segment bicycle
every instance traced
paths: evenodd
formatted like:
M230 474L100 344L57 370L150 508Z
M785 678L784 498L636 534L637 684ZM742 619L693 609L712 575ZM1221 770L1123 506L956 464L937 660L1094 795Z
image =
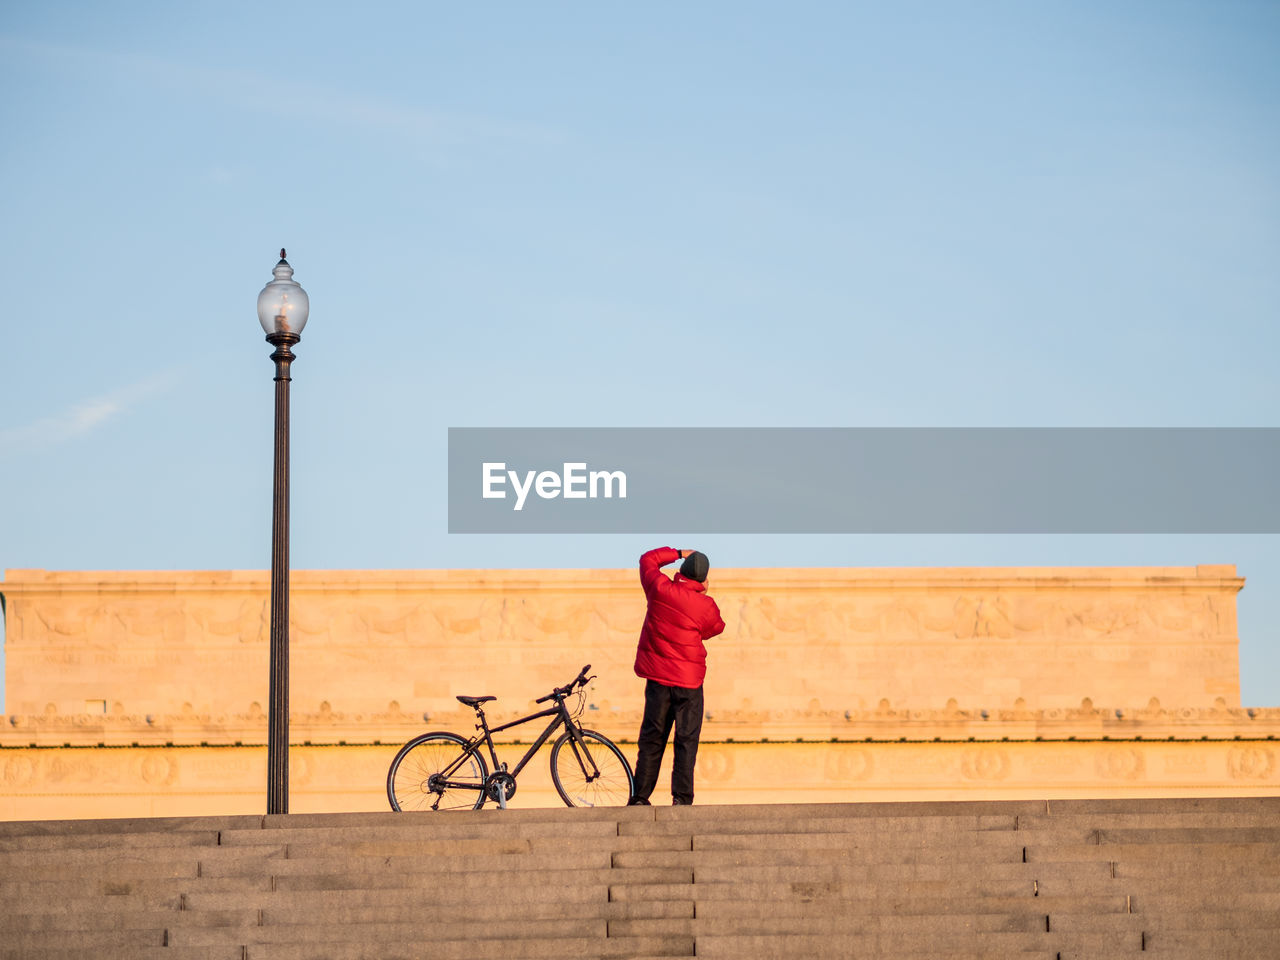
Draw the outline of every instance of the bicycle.
M386 788L392 810L480 809L487 800L495 800L503 810L516 791L516 777L557 728L566 727L551 749L550 765L553 782L566 806L626 805L632 795L633 775L627 760L615 743L597 732L583 728L578 720L585 706L585 685L591 680L589 663L570 684L555 689L534 703L555 702L552 707L491 729L487 723L482 704L497 699L493 696L456 696L457 701L476 710L478 734L470 739L443 730L422 734L404 745L390 764ZM492 735L545 716L554 718L511 772L498 759ZM577 689L579 699L572 713L564 701ZM494 769L492 775L480 748L486 747Z

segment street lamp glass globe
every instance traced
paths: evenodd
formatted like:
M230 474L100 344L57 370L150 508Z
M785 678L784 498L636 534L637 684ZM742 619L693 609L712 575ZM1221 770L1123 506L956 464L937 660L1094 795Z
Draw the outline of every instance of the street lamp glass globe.
M282 250L280 260L273 270L273 280L267 283L259 295L257 305L259 320L266 334L289 333L300 335L307 321L309 310L309 299L304 289L292 279L293 270L287 261Z

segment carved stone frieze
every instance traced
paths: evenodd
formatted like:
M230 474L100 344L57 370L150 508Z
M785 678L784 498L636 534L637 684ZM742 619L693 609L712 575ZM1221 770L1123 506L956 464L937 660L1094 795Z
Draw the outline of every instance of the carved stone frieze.
M971 748L961 756L961 773L966 779L984 781L998 781L1006 779L1010 773L1010 761L1008 751L1002 748L988 749Z
M710 642L709 704L727 716L746 699L765 709L808 715L815 697L830 711L863 712L884 697L902 711L937 711L953 697L960 712L1074 709L1086 695L1100 705L1145 704L1154 697L1171 709L1208 707L1219 696L1238 707L1235 596L1243 582L1230 567L1116 568L718 570L713 589L728 625L724 636ZM563 683L588 661L597 667L597 698L616 703L639 703L639 682L630 669L644 604L633 571L295 571L292 576L291 630L293 695L306 704L331 703L335 712L372 717L393 699L410 715L448 713L456 693L498 695L504 711ZM76 715L93 702L123 703L128 715L170 716L185 702L200 716L231 716L265 697L268 579L258 572L96 573L8 571L0 586L6 600L9 711L28 717L52 700L59 715Z
M1232 749L1228 755L1227 763L1231 778L1238 780L1269 780L1274 777L1276 770L1276 751L1271 747L1259 745L1249 745Z
M1139 708L1096 707L1087 697L1077 708L991 710L980 708L961 710L953 697L936 709L897 710L883 697L874 709L828 709L816 698L801 708L759 709L746 699L735 708L706 710L703 739L768 740L1030 740L1109 739L1114 741L1212 738L1257 741L1280 738L1280 708L1227 708L1221 698L1214 707L1165 710L1155 702ZM160 716L129 714L121 709L107 715L46 713L0 717L0 746L159 743L176 744L265 742L267 716L256 700L229 714L197 713L189 703L176 712ZM428 729L447 729L469 736L475 728L475 712L456 703L453 710L406 712L396 700L370 713L343 710L324 700L311 709L294 709L290 718L293 740L355 743L396 742ZM642 714L638 704L620 710L605 700L585 706L583 725L609 731L616 739L634 739ZM513 721L540 709L531 702L515 708L486 710L491 728ZM531 741L547 722L538 719L497 736L504 741Z
M1145 771L1144 754L1140 749L1129 747L1114 749L1098 753L1096 757L1096 767L1098 776L1104 780L1135 780L1141 777Z

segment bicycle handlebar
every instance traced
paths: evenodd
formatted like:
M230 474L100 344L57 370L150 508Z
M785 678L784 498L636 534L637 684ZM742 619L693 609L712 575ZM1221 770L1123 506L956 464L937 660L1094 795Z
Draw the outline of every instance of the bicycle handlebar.
M587 664L582 669L577 677L567 685L563 687L557 687L549 694L534 701L536 703L542 703L554 699L558 699L566 696L573 691L576 686L585 686L589 679L586 675L590 669L591 665Z

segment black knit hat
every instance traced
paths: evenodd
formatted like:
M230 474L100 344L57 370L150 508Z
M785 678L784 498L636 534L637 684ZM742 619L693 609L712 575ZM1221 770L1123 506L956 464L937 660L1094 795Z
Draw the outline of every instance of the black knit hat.
M684 577L699 582L705 582L709 569L709 561L706 555L698 551L693 551L684 560L679 571Z

